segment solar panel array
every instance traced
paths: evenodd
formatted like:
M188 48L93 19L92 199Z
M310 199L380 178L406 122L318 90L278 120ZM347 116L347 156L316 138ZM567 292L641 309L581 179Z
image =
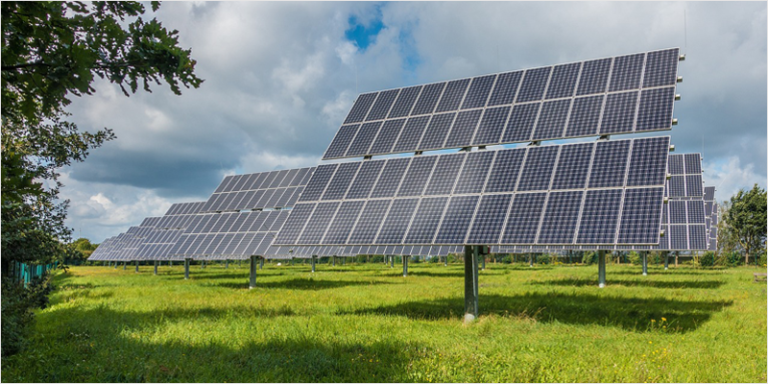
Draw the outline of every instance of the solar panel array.
M239 175L227 176L204 205L201 211L206 212L250 210L257 209L291 207L302 192L314 168L296 169Z
M603 135L658 131L672 129L679 48L658 51L543 67L369 93L359 95L342 125L324 155L323 160L421 151Z
M648 138L472 152L334 164L319 165L275 242L276 245L447 245L470 244L658 244L660 218L669 142L669 137Z
M196 259L245 259L253 255L265 256L274 237L290 213L286 210L278 211L257 211L196 215L193 220L169 252L171 254Z
M670 154L668 161L668 171L672 176L667 182L665 196L670 198L691 199L702 199L704 194L703 187L702 170L701 166L702 160L700 153L693 153L689 154Z
M604 247L580 246L576 247L562 246L533 247L529 246L519 247L502 247L494 248L492 252L505 253L528 252L540 251L544 252L568 250L587 250L596 249L635 250L700 251L710 249L710 240L708 220L711 220L711 207L707 208L702 196L689 196L687 192L692 191L694 195L701 191L705 191L704 196L711 196L714 200L714 187L691 188L691 183L702 179L701 170L701 155L697 154L669 154L669 165L676 164L681 169L676 169L674 172L696 177L687 178L684 182L684 187L679 191L678 196L670 197L668 203L663 206L662 214L661 229L665 234L658 245L621 245L614 247ZM668 179L665 188L665 196L670 194L667 189L671 185ZM682 172L687 169L689 173Z

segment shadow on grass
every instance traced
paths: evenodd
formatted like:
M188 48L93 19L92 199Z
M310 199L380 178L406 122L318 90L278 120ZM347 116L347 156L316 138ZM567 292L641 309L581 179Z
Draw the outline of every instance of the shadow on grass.
M287 337L266 335L238 342L228 342L231 338L212 338L201 343L198 334L186 339L177 334L169 340L159 342L146 338L133 337L138 333L151 335L162 330L179 331L170 325L192 321L207 324L229 317L259 321L253 317L293 315L290 311L272 310L243 307L220 309L209 308L191 309L166 309L147 312L117 311L105 306L94 308L61 308L56 311L39 314L38 322L50 325L45 328L45 340L56 340L55 346L46 348L46 360L54 363L47 369L32 369L38 361L18 355L3 364L4 381L15 382L284 382L409 382L408 364L421 356L424 348L415 342L379 341L350 341L334 338L318 337L318 332L298 333ZM75 354L80 364L67 364ZM8 369L11 364L18 367Z
M646 280L607 279L607 285L619 285L633 287L639 287L662 288L666 289L670 288L675 289L685 288L692 289L716 289L726 283L719 281L665 281L653 280L653 276L647 276L642 278ZM530 282L530 284L537 285L572 286L578 287L591 286L597 286L597 279L581 279L570 278L566 279Z
M648 299L634 298L606 297L592 294L534 293L518 296L484 295L480 292L479 300L480 316L490 314L526 318L542 322L555 322L571 324L611 326L638 332L648 331L652 319L658 321L664 316L668 321L668 331L681 333L695 330L699 326L710 319L713 313L721 311L725 307L732 305L732 301L688 301L659 298ZM353 311L352 314L366 314L402 316L414 319L430 320L453 319L460 321L464 314L464 297L454 297L441 299L407 302L394 305L388 305Z
M666 271L661 268L649 268L649 275L674 275L697 276L719 276L723 274L724 269L716 270L676 270L671 267ZM609 275L642 275L642 270L639 265L636 272L632 271L618 271L612 272L608 266L607 273Z
M281 289L310 290L316 290L340 288L351 286L367 286L387 284L393 284L389 282L357 280L344 281L296 278L288 280L274 282L268 281L260 281L257 274L256 288ZM241 282L231 282L210 284L216 286L237 289L249 289L249 283L246 275L246 279Z

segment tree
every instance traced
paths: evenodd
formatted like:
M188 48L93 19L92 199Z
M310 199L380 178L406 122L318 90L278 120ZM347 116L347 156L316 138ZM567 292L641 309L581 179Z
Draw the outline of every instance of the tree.
M749 257L756 251L762 248L766 238L767 227L766 223L767 215L766 191L759 187L756 183L750 191L740 190L730 199L730 206L725 217L729 227L741 247L745 253L745 263L749 265Z
M64 166L85 160L90 150L116 137L108 128L92 133L79 131L76 125L65 120L68 115L65 109L71 97L91 94L96 91L91 85L96 76L118 85L126 96L137 91L140 84L144 90L151 92L150 83L161 84L164 80L174 93L181 94L180 86L197 88L203 81L194 75L195 61L191 59L191 51L178 47L177 31L168 31L155 19L143 21L144 6L137 2L4 2L0 3L2 30L2 225L1 230L3 294L2 299L3 355L17 351L20 344L20 331L29 322L28 309L45 306L45 295L49 291L46 278L21 289L9 276L10 262L45 263L70 257L77 252L70 243L71 230L64 225L68 202L57 199L60 185L57 171ZM6 329L16 330L11 338L6 337ZM152 2L152 9L156 12L160 3Z

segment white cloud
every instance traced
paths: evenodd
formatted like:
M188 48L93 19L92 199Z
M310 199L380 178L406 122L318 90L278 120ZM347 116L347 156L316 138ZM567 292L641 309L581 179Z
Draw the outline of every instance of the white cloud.
M716 199L720 201L727 200L739 190L743 189L750 190L756 182L764 188L767 184L765 174L761 175L754 172L754 164L750 163L742 166L740 158L736 156L730 156L725 161L717 162L710 162L705 158L703 162L703 177L706 186L716 186Z

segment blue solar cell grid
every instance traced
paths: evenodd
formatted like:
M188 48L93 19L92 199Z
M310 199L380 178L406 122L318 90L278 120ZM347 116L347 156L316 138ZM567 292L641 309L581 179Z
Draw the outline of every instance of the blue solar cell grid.
M324 159L330 159L461 147L471 145L491 145L612 134L669 130L672 126L678 56L677 48L602 59L542 67L365 94L358 97L342 127L324 155ZM382 141L371 144L376 136L365 126L356 123L371 122L386 123L395 118L407 118L403 126L384 125ZM487 108L504 107L491 113ZM451 111L463 111L457 118Z

